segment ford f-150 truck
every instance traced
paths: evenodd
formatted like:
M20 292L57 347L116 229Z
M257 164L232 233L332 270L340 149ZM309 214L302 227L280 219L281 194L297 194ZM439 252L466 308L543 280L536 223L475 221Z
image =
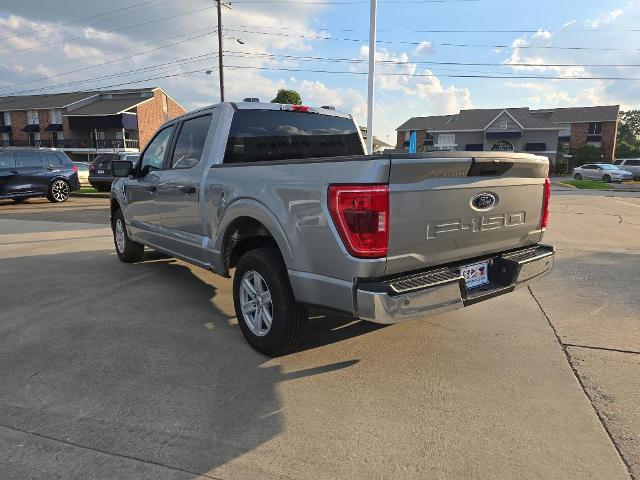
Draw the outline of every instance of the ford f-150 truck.
M117 254L123 262L141 261L145 245L227 277L234 268L233 295L238 322L248 342L260 352L274 356L293 349L303 337L308 305L344 312L365 321L388 324L467 306L511 291L551 270L554 248L540 243L548 221L549 163L545 157L507 152L439 152L419 154L367 154L357 125L350 116L333 110L295 105L226 102L195 111L166 122L147 145L135 167L128 161L113 161L114 182L111 192L111 222Z

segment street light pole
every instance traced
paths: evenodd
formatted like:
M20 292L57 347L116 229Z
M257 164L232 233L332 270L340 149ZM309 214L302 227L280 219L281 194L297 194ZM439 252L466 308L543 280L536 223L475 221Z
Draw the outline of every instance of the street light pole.
M222 22L222 0L216 0L217 7L218 35L218 45L219 67L219 75L220 97L220 101L225 102L224 89L223 57Z
M370 13L369 51L369 63L368 86L368 98L367 121L367 150L369 154L373 154L373 125L374 103L374 88L375 66L376 36L376 16L377 0L371 0Z

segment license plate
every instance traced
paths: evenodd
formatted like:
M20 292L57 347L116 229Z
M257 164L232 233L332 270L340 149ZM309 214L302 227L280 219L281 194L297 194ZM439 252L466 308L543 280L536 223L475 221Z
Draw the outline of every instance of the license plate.
M104 174L104 170L97 170L97 173L100 174Z
M467 288L470 289L476 288L489 283L488 274L488 262L483 262L467 266L461 267L460 271L465 280Z

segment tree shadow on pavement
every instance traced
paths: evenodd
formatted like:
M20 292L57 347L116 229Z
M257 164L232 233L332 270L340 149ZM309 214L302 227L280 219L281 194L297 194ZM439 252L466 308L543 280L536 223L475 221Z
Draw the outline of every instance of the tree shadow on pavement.
M252 450L279 435L284 430L277 385L282 381L348 368L359 360L339 362L288 374L249 347L236 324L229 295L217 297L217 287L228 281L152 252L140 264L124 265L109 250L77 253L0 259L0 270L13 282L3 288L0 330L0 424L13 429L97 451L158 464L193 474L208 472ZM311 348L367 330L334 328L349 320L337 317L328 324L312 326L310 341L302 348ZM77 464L55 462L47 467L51 475L64 477L89 475L80 459ZM13 460L15 468L37 466L43 459L29 455ZM327 328L333 332L326 341L320 339Z

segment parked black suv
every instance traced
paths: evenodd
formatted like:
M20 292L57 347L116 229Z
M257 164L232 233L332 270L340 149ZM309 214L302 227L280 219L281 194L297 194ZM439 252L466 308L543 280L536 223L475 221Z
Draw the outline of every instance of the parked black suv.
M130 161L135 165L139 155L138 153L110 153L97 155L93 162L89 164L89 175L88 179L90 184L98 191L110 191L112 183L114 179L112 172L112 161L117 160L126 160Z
M29 148L0 148L0 199L9 198L19 202L28 198L45 196L50 202L63 202L67 200L71 191L80 189L77 173L78 169L68 156L61 151L53 149Z

